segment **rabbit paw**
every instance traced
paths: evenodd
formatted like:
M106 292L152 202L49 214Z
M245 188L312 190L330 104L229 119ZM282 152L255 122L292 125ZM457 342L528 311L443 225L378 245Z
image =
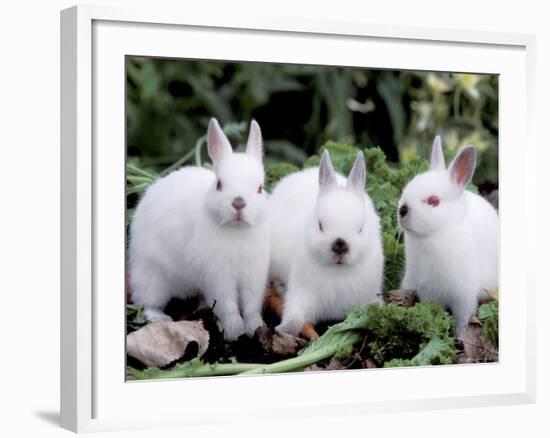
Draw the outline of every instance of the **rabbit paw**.
M233 318L225 320L219 329L223 330L224 338L228 341L234 341L238 339L242 335L245 333L245 328L244 323L241 317Z
M286 333L290 334L294 336L298 336L300 332L303 325L303 322L301 322L297 320L289 320L291 321L286 321L280 322L282 323L275 327L275 330L281 333Z
M157 308L146 307L144 310L144 315L146 320L150 322L155 322L172 321L172 318L166 314L161 310Z
M244 320L245 321L245 331L248 336L252 337L256 331L259 327L264 327L265 325L263 320L260 314L257 315Z

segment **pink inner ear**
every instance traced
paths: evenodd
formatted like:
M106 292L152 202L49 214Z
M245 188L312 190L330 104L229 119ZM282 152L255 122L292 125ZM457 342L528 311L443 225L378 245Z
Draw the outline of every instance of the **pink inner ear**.
M469 176L469 165L468 160L463 158L463 159L458 160L454 168L454 175L455 183L462 185L464 184Z
M460 186L466 185L472 177L473 175L475 164L475 150L473 147L469 147L462 151L459 155L454 161L452 165L451 178L454 183Z

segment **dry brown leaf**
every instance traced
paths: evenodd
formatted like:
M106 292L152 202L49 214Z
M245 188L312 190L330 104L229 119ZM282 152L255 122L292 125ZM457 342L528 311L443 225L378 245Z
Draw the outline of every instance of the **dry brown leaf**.
M339 360L333 358L329 362L329 363L324 366L320 366L316 364L314 364L310 366L305 368L304 371L324 371L345 370L349 368L344 364L344 363Z
M469 324L462 329L457 339L463 344L464 352L464 356L460 362L464 363L493 362L498 360L498 351L496 346L482 336L482 325L478 319L474 317L472 317Z
M272 348L274 353L282 355L293 355L303 348L308 343L304 339L292 335L287 333L281 333L275 332L272 339Z
M409 307L413 306L417 300L417 296L415 291L411 289L399 289L395 290L391 290L387 292L387 296L386 300L388 304L394 304L398 306Z
M201 321L166 321L162 322L151 323L127 335L127 354L137 359L148 367L162 367L182 357L190 343L196 342L198 346L198 357L202 356L207 350L209 342L209 333L204 329Z
M342 361L332 358L325 368L325 370L343 370L347 369L347 367Z
M368 368L369 369L373 368L377 368L377 366L374 361L370 358L367 358L364 362L364 368Z
M306 372L313 371L324 371L327 369L316 364L314 364L304 368L305 373Z
M256 333L264 351L277 354L283 356L292 356L294 355L307 344L307 341L299 337L297 337L287 333L282 333L270 330L264 327L259 327Z

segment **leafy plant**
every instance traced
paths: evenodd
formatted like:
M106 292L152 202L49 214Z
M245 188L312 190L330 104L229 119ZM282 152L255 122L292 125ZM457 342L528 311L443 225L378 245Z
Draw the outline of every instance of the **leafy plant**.
M383 364L387 368L392 367L417 366L450 364L452 363L456 353L452 343L439 338L433 338L411 359L393 359Z
M385 366L394 366L402 361L394 362L395 359L413 359L419 364L429 364L452 363L455 357L453 332L454 328L454 320L442 307L434 303L417 303L411 307L403 307L390 304L385 305L377 304L370 305L367 310L368 316L365 328L367 332L367 345L371 356L376 362ZM425 351L423 350L432 342L430 346Z
M147 324L147 321L144 315L144 310L143 306L139 305L127 304L126 307L126 327L127 333L137 330Z
M485 304L480 305L477 314L477 318L481 321L482 325L482 336L493 343L493 344L498 345L498 324L499 318L498 299Z
M272 191L273 188L281 179L290 174L296 172L300 170L297 166L287 163L274 163L265 166L265 186L267 191Z
M454 340L450 335L453 329L453 320L441 307L433 303L421 303L409 308L373 303L360 308L354 307L348 310L345 320L332 326L318 339L313 341L295 357L270 364L253 364L236 362L207 364L196 358L190 361L176 365L172 370L163 370L156 368L149 368L141 371L128 369L133 379L164 379L190 377L202 377L235 374L264 374L300 371L308 366L330 358L341 359L348 357L356 350L357 346L366 342L375 359L386 367L452 363L455 357Z

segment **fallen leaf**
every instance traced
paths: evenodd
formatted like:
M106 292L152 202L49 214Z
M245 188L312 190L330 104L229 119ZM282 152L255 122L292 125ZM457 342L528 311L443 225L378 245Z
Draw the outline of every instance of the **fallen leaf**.
M343 370L347 370L348 368L347 364L346 364L339 360L332 358L329 362L329 363L324 366L320 366L316 364L314 364L310 366L305 368L304 371L326 371Z
M303 372L315 371L324 371L327 369L316 364L314 364L304 368Z
M127 354L137 359L145 365L149 367L161 367L169 364L182 357L185 353L188 346L193 342L198 345L198 357L202 356L207 350L209 342L209 334L203 327L202 321L165 321L161 322L151 323L127 335Z
M389 304L393 304L399 306L408 307L412 307L418 299L415 291L411 289L397 289L395 290L391 290L387 292L386 297L386 302Z
M302 338L286 333L282 333L263 327L257 329L256 334L264 351L270 353L274 353L283 356L293 356L307 344L307 341Z
M464 350L464 357L461 358L460 363L491 362L498 361L498 351L495 345L482 336L482 325L478 319L474 317L472 317L469 324L462 329L457 339L462 343Z
M369 368L367 369L373 368L377 368L377 366L374 361L370 358L367 358L364 362L364 368Z

